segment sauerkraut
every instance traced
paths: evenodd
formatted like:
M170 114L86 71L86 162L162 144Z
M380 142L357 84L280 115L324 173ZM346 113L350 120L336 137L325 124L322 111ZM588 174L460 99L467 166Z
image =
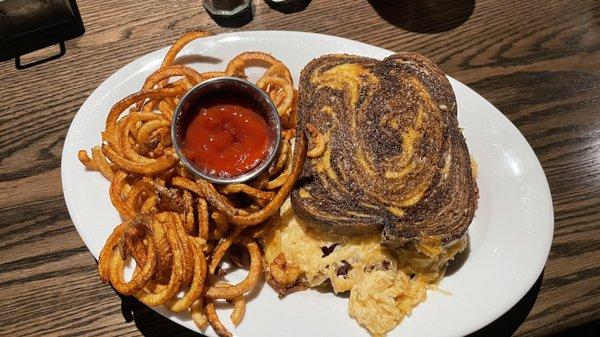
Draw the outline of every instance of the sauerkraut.
M381 245L379 235L367 237L348 237L318 232L296 217L288 201L282 208L282 222L272 233L263 239L265 258L268 267L276 259L284 258L291 272L287 276L286 283L290 283L289 276L312 287L323 285L328 280L334 293L350 292L348 308L350 315L354 318L373 335L382 336L399 324L421 302L426 299L428 289L434 288L443 276L447 262L466 246L466 238L444 247L434 237L422 244L401 249L391 249Z

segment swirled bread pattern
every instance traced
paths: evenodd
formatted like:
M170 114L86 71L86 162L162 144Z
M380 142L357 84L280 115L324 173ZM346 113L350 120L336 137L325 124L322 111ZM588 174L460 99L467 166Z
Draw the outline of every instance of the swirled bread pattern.
M447 244L463 236L472 220L477 205L478 189L472 173L470 156L464 139L458 125L456 100L450 83L442 71L424 56L414 53L399 53L380 61L374 59L349 55L327 55L311 61L301 72L298 129L311 131L313 138L321 138L326 148L317 156L306 159L300 181L292 194L292 204L297 214L313 226L328 232L349 235L382 233L383 242L391 246L399 246L407 242L420 243L435 241Z

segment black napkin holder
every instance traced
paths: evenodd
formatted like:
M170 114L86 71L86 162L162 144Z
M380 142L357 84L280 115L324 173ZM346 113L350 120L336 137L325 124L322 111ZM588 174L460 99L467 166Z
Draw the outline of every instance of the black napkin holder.
M0 5L0 61L6 61L14 58L16 69L27 68L62 56L65 52L64 41L80 36L84 33L84 26L75 0L1 0ZM21 64L20 56L56 44L60 44L60 53L28 64Z

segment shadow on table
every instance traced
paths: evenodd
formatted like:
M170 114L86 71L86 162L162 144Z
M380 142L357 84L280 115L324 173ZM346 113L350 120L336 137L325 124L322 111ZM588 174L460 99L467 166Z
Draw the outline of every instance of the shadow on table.
M578 337L593 337L598 336L598 331L600 331L600 320L596 320L584 324L551 334L549 337L577 336Z
M181 65L189 65L194 63L207 64L218 64L224 61L222 59L210 56L197 54L189 54L187 55L178 56L174 61L174 64Z
M461 252L454 256L453 260L449 262L449 264L445 272L445 276L449 276L455 273L460 270L467 260L468 256L470 255L471 249L470 237L471 236L467 235L467 243L465 248Z
M379 15L381 17L392 25L412 32L433 34L451 30L458 27L470 17L474 10L475 4L475 0L399 0L395 1L385 0L368 0L371 5Z
M186 336L195 337L204 335L195 333L171 321L157 313L133 297L119 295L122 301L121 310L126 322L134 321L141 334L147 337L172 336ZM512 336L514 333L525 320L532 308L537 298L543 278L543 271L533 286L521 300L507 312L499 318L485 327L467 336L469 337L504 337ZM552 335L553 337L566 336L593 336L592 331L596 331L599 325L597 320L582 326L570 329Z
M270 1L266 2L269 7L285 14L289 14L298 12L302 11L310 4L312 0L293 0L295 1L276 2Z
M543 271L532 287L520 301L502 316L483 328L467 336L468 337L507 337L512 336L515 332L525 320L529 314L538 296L542 281L544 272Z
M122 314L126 322L134 322L141 334L147 337L172 336L182 337L186 336L195 337L204 336L203 334L197 333L192 331L169 320L142 303L134 297L130 296L124 296L116 292L122 300L121 307ZM264 281L260 283L244 296L247 301L252 301L259 295L265 285ZM216 301L216 306L217 310L226 306L232 307L223 301ZM227 272L232 272L237 269L234 267L230 267Z
M140 332L143 336L150 337L171 336L182 337L186 336L194 337L205 336L194 332L169 320L151 309L139 301L134 297L120 295L122 301L121 308L122 314L127 323L133 321Z

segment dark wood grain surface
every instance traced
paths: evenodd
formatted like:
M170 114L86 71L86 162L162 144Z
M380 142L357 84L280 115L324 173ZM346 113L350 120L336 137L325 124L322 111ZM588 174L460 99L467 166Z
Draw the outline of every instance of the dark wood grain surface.
M476 334L482 336L543 336L551 334L575 334L597 328L600 315L600 3L596 0L411 0L401 1L315 0L302 12L285 14L270 8L262 1L255 1L255 19L238 30L270 29L310 31L346 37L396 51L417 51L431 57L449 74L467 84L500 109L523 133L539 157L550 184L555 210L555 234L551 252L544 273L526 297L506 315ZM162 318L134 300L120 298L98 279L94 260L77 234L66 209L60 182L60 154L70 121L89 94L113 72L138 57L169 44L188 29L204 29L216 32L231 30L219 27L205 13L200 0L81 1L79 5L86 29L85 35L67 43L67 54L61 58L29 69L17 71L11 62L0 63L0 334L10 336L37 335L188 335L188 331Z

